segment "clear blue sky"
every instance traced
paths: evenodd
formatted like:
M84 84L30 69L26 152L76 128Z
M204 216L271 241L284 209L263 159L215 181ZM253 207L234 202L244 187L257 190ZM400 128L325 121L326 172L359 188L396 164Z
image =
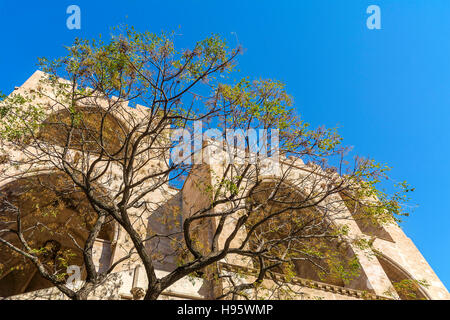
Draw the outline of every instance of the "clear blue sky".
M179 44L186 46L212 33L218 33L237 43L233 31L246 50L239 63L241 72L255 78L275 78L285 82L298 110L311 125L340 126L345 144L353 146L358 154L372 157L393 167L392 176L399 180L406 180L416 187L412 202L420 205L402 226L445 284L450 289L450 171L448 167L450 131L450 0L354 0L234 1L195 0L165 1L10 1L0 0L0 29L1 39L0 62L0 90L9 94L16 85L21 85L36 69L37 56L57 57L65 53L62 45L70 45L75 36L93 38L99 34L108 35L110 27L123 23L133 25L138 29L156 32L176 30L184 35ZM71 3L81 7L81 30L67 30L66 25L66 9ZM381 9L381 30L368 30L366 26L366 7L376 3Z

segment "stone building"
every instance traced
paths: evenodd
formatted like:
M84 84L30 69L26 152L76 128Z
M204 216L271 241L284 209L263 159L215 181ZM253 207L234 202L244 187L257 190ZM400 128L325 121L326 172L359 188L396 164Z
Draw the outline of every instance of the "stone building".
M373 255L367 255L355 247L351 248L351 255L357 255L362 270L359 277L349 283L338 283L321 279L306 266L298 266L296 277L288 277L280 272L275 279L264 279L266 288L272 287L276 281L287 282L296 289L295 299L390 299L407 298L394 288L392 284L407 280L425 281L428 286L417 286L416 295L418 299L450 299L449 293L415 245L395 223L379 227L363 224L356 220L349 219L345 221L350 235L359 236L371 235L373 242ZM180 190L166 186L148 196L153 203L158 203L159 209L146 216L138 216L143 223L142 233L154 232L169 233L175 222L166 217L164 213L179 207L181 219L193 208L201 208L209 200L198 189L199 182L215 184L213 174L223 172L222 156L212 144L205 147L203 154L209 161L193 170ZM0 161L0 192L1 196L20 204L25 224L32 226L37 223L34 211L38 207L42 208L56 196L45 190L45 184L60 184L64 187L67 183L60 175L53 173L50 167L33 168L25 179L15 177L29 169L26 165L13 166L14 159L23 159L25 150L16 150L6 142L2 142L2 158L7 157L9 161ZM2 267L0 275L0 297L15 299L61 299L65 296L43 278L31 263L22 263L21 258L0 246L0 263ZM90 298L111 299L128 299L139 298L138 289L145 288L146 276L138 260L130 260L117 266L107 282L103 286L96 289ZM126 234L112 222L104 225L94 245L95 266L100 270L105 270L125 255L130 246ZM76 227L90 218L78 212L87 212L85 200L77 194L69 194L75 205L67 206L59 212L55 228L71 232L78 242L85 241L87 234ZM211 285L199 277L186 277L176 283L162 294L160 299L207 299L212 297ZM176 267L176 258L169 253L170 245L167 240L149 244L149 250L162 255L160 259L154 259L157 276L165 275ZM251 263L228 256L216 265L219 274L236 274L250 278L255 274ZM55 245L76 250L65 234L39 232L33 240L44 245ZM118 112L116 118L107 119L107 123L113 126L120 122L126 122L126 117L140 117L146 108L138 106L131 108L123 106L128 109L126 114ZM291 179L298 179L311 169L299 159L289 163L285 158L280 165L292 168ZM13 92L25 92L37 87L44 73L37 71L20 87ZM119 182L112 179L98 182L107 190L119 187ZM33 181L43 185L43 189L35 188L26 194L20 193ZM271 170L267 177L267 185L276 180L277 170ZM204 226L202 236L206 243L211 237L208 226ZM47 119L61 112L54 106L48 110ZM55 137L57 132L48 131L43 139ZM48 97L41 97L41 103L49 105ZM115 128L112 140L121 133ZM83 261L74 261L74 265L82 265ZM115 173L116 168L111 168L111 178ZM157 159L152 165L160 165ZM224 241L220 237L219 244Z

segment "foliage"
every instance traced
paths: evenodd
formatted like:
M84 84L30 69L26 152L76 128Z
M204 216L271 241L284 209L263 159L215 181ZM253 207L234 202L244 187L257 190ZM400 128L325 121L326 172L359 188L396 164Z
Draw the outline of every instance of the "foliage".
M251 282L237 282L227 277L232 285L221 297L250 296L251 290L259 289L267 275L282 272L290 279L301 275L306 263L311 273L305 276L318 280L345 286L360 276L358 258L350 248L364 242L352 243L351 230L344 220L360 215L379 226L396 221L408 214L404 210L410 188L406 182L399 183L394 192L383 191L379 186L388 180L388 167L364 158L348 159L348 151L336 128L313 128L301 118L283 82L270 79L233 79L239 48L230 49L220 36L212 35L194 44L191 49L177 50L175 33L140 32L131 27L126 26L113 29L114 35L109 39L86 40L78 39L67 50L67 56L54 60L39 58L40 69L46 74L32 90L20 89L0 102L0 134L6 149L20 151L21 157L8 158L1 180L26 178L41 171L54 173L73 188L70 195L62 192L60 183L50 184L45 193L23 192L23 199L4 198L17 208L3 215L3 223L16 226L0 233L0 243L36 267L42 276L72 299L84 299L120 265L142 263L148 280L145 299L156 299L165 289L186 276L203 277L211 283L225 275L217 274L217 263L225 258L238 257L238 264L255 266L259 272ZM262 162L250 163L248 151L242 163L230 163L225 159L214 167L169 161L169 156L178 142L169 139L169 129L192 129L194 121L203 121L205 128L221 127L226 138L230 129L279 131L280 166L266 174ZM96 270L93 258L94 243L109 222L125 232L122 257L106 270ZM67 275L62 270L74 259L81 260L86 273L85 282L79 290L69 289L62 281ZM62 216L76 199L83 206L76 217L80 235L78 242L70 238L70 231L59 225ZM38 241L31 236L22 237L21 215L25 224L34 222L45 235ZM49 263L45 258L53 251L44 244L58 232L65 247L57 252ZM186 189L197 192L195 199L178 199L171 187L175 183L184 183ZM167 275L158 277L154 269L169 262L174 265ZM277 291L285 296L293 290L279 285ZM30 207L21 204L32 200L40 206ZM43 194L52 200L42 207ZM150 222L157 224L158 228L151 228ZM244 150L250 148L247 138Z

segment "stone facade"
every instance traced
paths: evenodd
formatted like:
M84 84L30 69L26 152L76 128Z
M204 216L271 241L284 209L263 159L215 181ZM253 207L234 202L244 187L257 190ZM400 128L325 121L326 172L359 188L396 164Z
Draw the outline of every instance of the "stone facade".
M270 289L275 281L288 281L299 293L293 299L330 299L337 300L360 299L394 299L399 298L391 284L395 281L406 279L423 280L430 285L420 288L420 297L426 299L450 299L450 294L411 240L404 233L397 224L389 224L377 232L373 245L375 252L363 252L354 246L351 250L357 256L362 267L361 277L346 286L339 286L301 277L287 278L280 273L276 279L264 279L264 287ZM198 186L205 183L213 185L219 183L214 176L223 174L225 155L212 144L204 147L203 154L206 163L195 168L185 182L181 190L165 187L147 196L153 203L164 202L165 204L148 216L140 216L137 211L135 219L143 221L141 233L145 234L150 231L160 233L168 232L169 226L176 225L173 221L167 221L165 210L180 209L180 221L193 210L198 210L207 205L208 199ZM139 288L146 288L146 279L144 271L136 258L120 264L105 284L90 296L94 299L138 299L142 297L139 293ZM0 294L11 299L65 299L56 288L32 289L46 287L43 282L32 275L27 278L14 277L13 272L0 274ZM130 242L126 234L118 226L106 231L107 236L97 239L94 246L95 267L103 271L126 255L130 247ZM212 297L211 287L202 278L183 278L164 292L159 299L207 299ZM252 263L229 255L215 266L220 274L233 274L251 278L254 274ZM170 251L170 243L162 241L157 244L149 243L148 250L155 251L157 275L165 275L176 266L176 257L164 253ZM286 166L294 167L290 179L300 179L310 172L310 168L298 158L294 163L283 160L275 167L268 163L270 168L266 174L268 180L277 178ZM28 169L24 167L10 167L0 164L1 175L12 177L1 180L0 190L5 193L13 184L15 175ZM349 237L366 237L365 227L351 219L345 219L345 223L349 228ZM19 92L36 87L40 78L45 75L41 72L37 71L20 87L14 91ZM145 111L145 107L130 108L123 106L129 109L126 115L119 112L116 117L126 123L128 117L138 117ZM14 150L6 142L2 142L2 154L8 154L10 159L20 159L23 155L21 150ZM118 168L111 167L110 172L111 181L101 181L106 190L119 188L119 180L115 181L113 177L118 174ZM202 231L201 238L206 244L212 237L212 230L208 224L200 227ZM230 220L218 242L218 246L223 246L227 235L235 227ZM39 172L51 172L51 167L34 168L30 176L35 175ZM241 241L246 235L242 228L234 241ZM256 298L265 298L268 292L259 292L252 297ZM164 162L155 160L150 166L162 166ZM351 216L348 210L341 210ZM51 109L49 116L56 110ZM47 103L43 97L41 103ZM271 298L284 298L280 296ZM338 218L335 223L340 223Z

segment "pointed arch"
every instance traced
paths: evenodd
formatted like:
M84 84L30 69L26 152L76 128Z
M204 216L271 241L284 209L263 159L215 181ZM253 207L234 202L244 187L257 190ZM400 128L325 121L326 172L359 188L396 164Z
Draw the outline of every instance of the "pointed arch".
M429 296L414 277L400 265L390 258L383 254L379 251L375 251L377 259L382 267L387 276L393 285L396 292L402 300L432 300Z
M69 265L84 266L82 249L88 237L90 228L95 223L97 216L82 192L76 188L70 178L62 173L56 172L50 172L15 180L5 185L0 188L0 229L7 229L17 230L17 217L20 213L23 235L28 244L48 267L58 274L64 273ZM42 277L35 267L29 260L0 243L0 296L9 296L51 287L52 283ZM94 251L98 250L98 258L96 262L99 269L109 266L112 257L111 248L107 246L114 239L117 229L115 222L107 220L103 225L94 247ZM14 232L0 234L2 238L16 246L23 249L22 245Z
M123 152L124 142L128 133L127 126L120 120L110 112L96 106L76 106L76 107L61 110L53 113L44 121L38 134L38 138L43 141L62 147L66 146L68 140L69 134L71 135L70 148L87 152L99 153L103 150L113 155Z
M369 291L374 291L367 284L367 277L364 271L359 265L358 260L350 244L344 240L325 235L322 237L313 235L329 233L337 227L333 221L317 208L313 206L302 209L289 209L284 213L274 218L268 223L260 226L258 231L259 235L249 241L250 250L256 250L263 242L267 244L277 239L287 238L288 234L302 228L302 236L286 244L280 243L282 249L284 245L291 247L293 263L288 266L281 266L275 270L281 273L294 272L297 277L328 283L339 286ZM261 212L263 216L275 211L283 210L284 202L291 203L306 201L307 196L290 183L284 181L279 189L280 194L274 202ZM266 179L256 187L249 191L249 202L261 203L267 200L275 185L279 183L279 178ZM249 219L250 223L246 230L251 229L251 224L262 218L259 214L255 221ZM256 258L253 264L258 265Z

